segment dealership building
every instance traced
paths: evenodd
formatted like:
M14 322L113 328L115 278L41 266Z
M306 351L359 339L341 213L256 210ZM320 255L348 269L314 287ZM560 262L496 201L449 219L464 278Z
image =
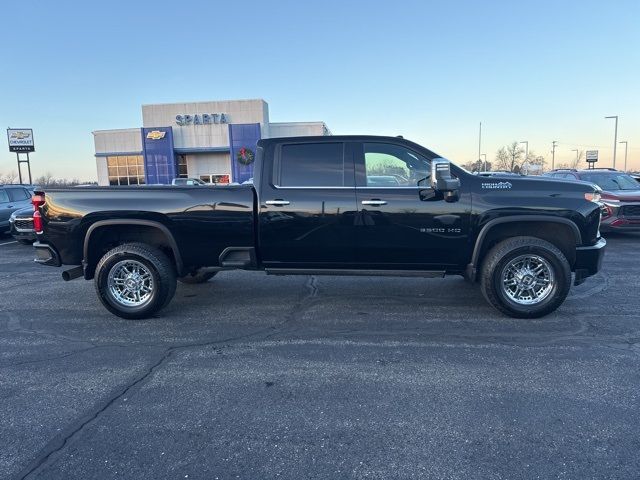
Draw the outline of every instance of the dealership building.
M257 141L262 138L292 136L329 135L330 132L324 122L270 122L268 104L263 99L247 100L217 101L142 105L142 128L134 128L93 131L99 185L170 184L174 178L198 178L208 183L224 184L234 182L241 183L253 177L253 165Z

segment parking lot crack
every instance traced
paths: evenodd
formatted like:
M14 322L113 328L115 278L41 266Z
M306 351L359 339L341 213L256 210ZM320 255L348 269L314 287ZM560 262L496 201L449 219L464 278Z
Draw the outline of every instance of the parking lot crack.
M14 363L0 364L0 368L14 367L23 365L40 363L43 362L49 362L66 358L82 353L100 348L102 348L98 346L94 346L86 348L77 350L63 354L59 355L53 356L32 360L28 360Z
M89 345L94 347L98 345L90 341L47 332L40 330L36 330L33 326L29 327L24 327L20 317L17 313L10 311L3 312L0 312L0 314L6 317L7 321L6 331L30 335L42 336L57 340L62 342L75 343ZM31 325L33 325L33 321L30 321Z
M81 417L60 436L49 442L41 451L37 458L21 472L15 477L21 479L27 479L45 468L49 464L76 438L81 435L85 428L94 422L104 412L108 409L121 398L130 393L132 389L141 384L155 372L165 362L169 359L175 349L172 348L164 350L159 357L147 368L139 375L130 382L121 388L105 402L97 408Z

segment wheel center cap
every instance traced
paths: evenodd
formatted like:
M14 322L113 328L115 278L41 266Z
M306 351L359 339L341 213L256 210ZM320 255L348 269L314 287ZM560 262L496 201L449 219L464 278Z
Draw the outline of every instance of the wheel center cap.
M140 287L140 280L132 276L131 276L126 279L125 284L126 288L130 290L135 291L139 289Z
M525 286L530 286L534 283L534 279L530 274L526 274L522 279L522 284Z

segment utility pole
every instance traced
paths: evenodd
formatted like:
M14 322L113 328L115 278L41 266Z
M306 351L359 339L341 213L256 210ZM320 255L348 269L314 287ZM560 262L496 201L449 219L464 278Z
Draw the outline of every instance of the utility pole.
M484 171L486 172L488 170L487 165L487 156L486 154L482 154L480 155L484 157Z
M615 170L616 162L616 152L617 140L618 120L618 116L606 116L605 119L615 119L614 143L613 146L613 167Z
M481 148L482 130L482 122L480 122L479 125L479 135L478 154L478 160L481 161ZM485 171L486 169L486 163L485 165Z
M576 167L577 169L577 165L579 160L579 150L577 149L573 149L572 151L576 152Z
M555 150L557 145L557 141L552 141L552 168L550 169L554 170L555 166Z
M618 143L625 144L625 148L624 165L624 171L627 172L627 158L628 142L626 141L621 141Z

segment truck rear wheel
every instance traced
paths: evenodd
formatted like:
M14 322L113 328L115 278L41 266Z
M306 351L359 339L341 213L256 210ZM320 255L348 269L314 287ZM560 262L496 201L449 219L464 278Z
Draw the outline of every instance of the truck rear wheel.
M176 291L176 275L173 265L167 256L157 248L141 243L130 243L118 246L106 253L101 259L96 267L95 280L95 286L99 297L104 306L112 313L126 319L143 319L151 316L169 303Z
M539 318L556 310L564 301L569 292L571 284L571 272L569 264L563 253L554 245L544 240L534 237L515 237L500 242L487 253L482 268L481 285L482 293L490 304L507 315L517 318Z
M198 272L188 274L188 275L178 278L178 281L185 284L198 284L206 282L215 276L217 272L206 272L196 271Z

